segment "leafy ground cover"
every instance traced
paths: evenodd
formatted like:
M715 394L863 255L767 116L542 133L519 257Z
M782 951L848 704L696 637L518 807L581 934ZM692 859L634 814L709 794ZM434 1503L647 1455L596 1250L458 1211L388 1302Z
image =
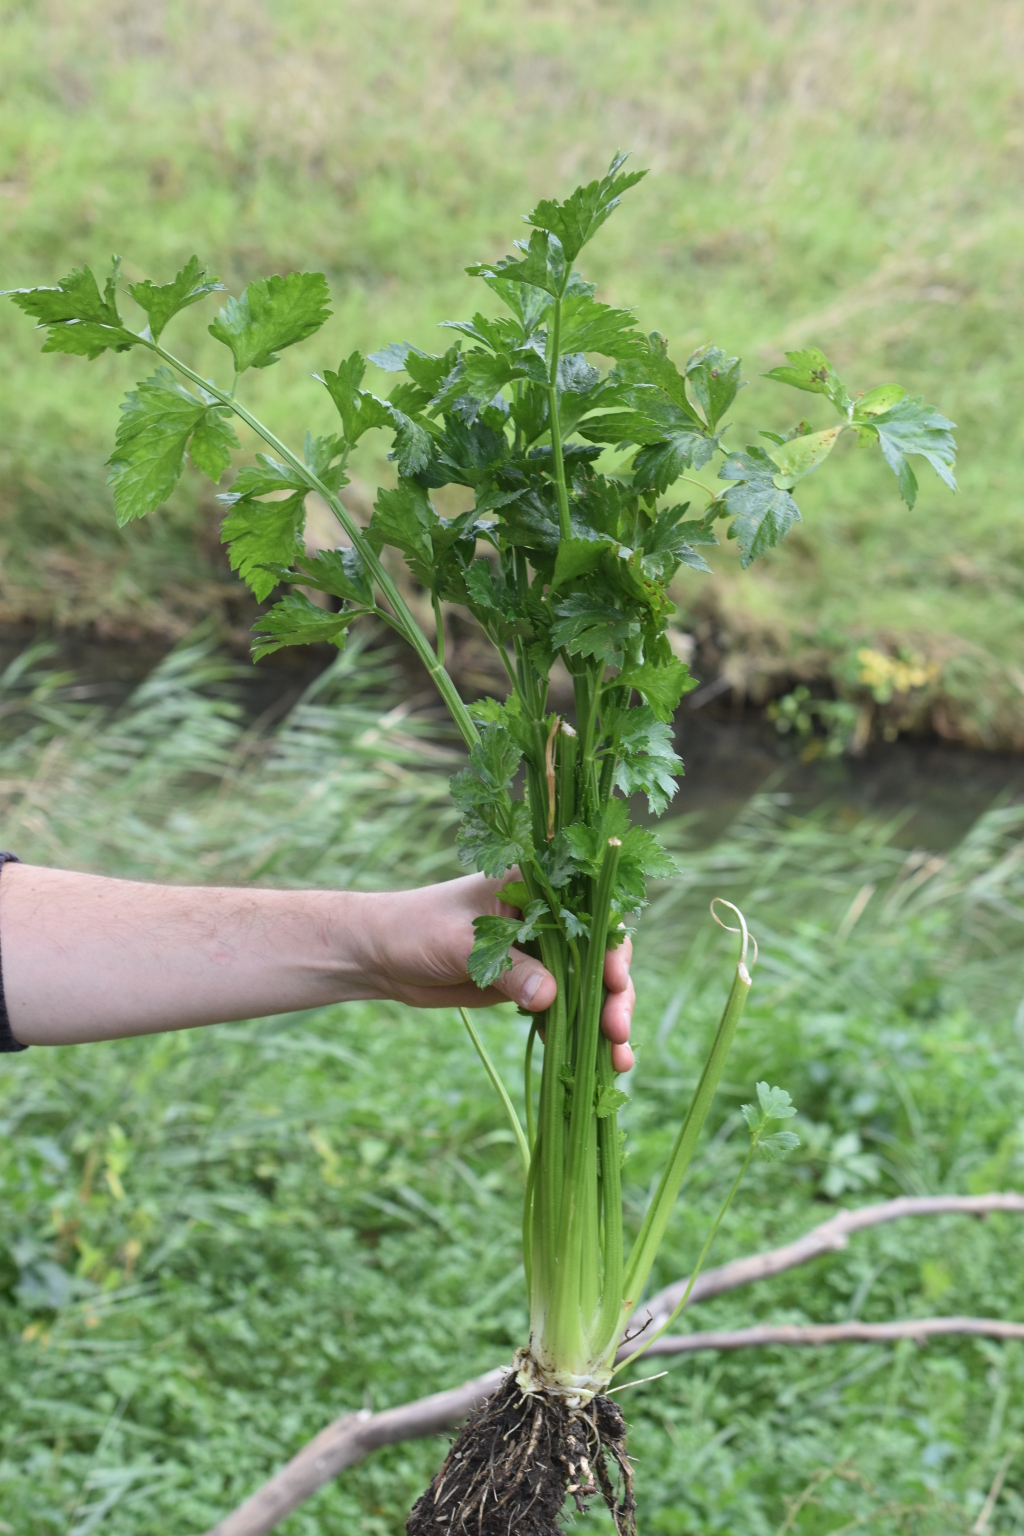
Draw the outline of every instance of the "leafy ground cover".
M925 726L988 746L1024 743L1024 681L1019 673L1022 529L1012 465L1022 449L1016 414L1021 351L1019 72L1024 39L1018 7L989 0L980 9L865 0L837 9L736 0L709 10L655 0L640 5L576 0L555 9L404 2L383 12L357 2L327 14L313 4L133 7L8 4L4 8L6 71L0 118L0 188L5 204L5 287L130 247L135 261L168 277L195 248L234 289L264 270L321 267L339 299L326 344L367 346L387 332L433 350L435 322L468 301L448 273L505 249L504 210L577 173L596 173L620 141L655 169L634 218L602 247L601 297L639 300L641 318L684 349L729 332L753 374L780 361L783 347L821 344L849 379L899 376L959 421L962 497L927 488L917 529L897 528L879 470L863 459L845 490L809 485L803 529L753 583L737 584L731 552L720 553L712 586L680 588L705 671L724 669L737 690L760 700L801 678L886 710L891 729ZM0 319L5 357L2 616L181 634L212 607L229 630L241 622L217 552L216 515L195 484L181 492L172 517L128 537L113 530L100 463L109 449L103 382L70 366L40 392L32 341L12 313ZM305 364L283 361L274 384L288 378L294 425L307 424ZM891 704L900 664L914 678Z
M331 1417L349 1408L397 1403L505 1361L525 1326L515 1214L522 1200L517 1153L456 1018L369 1004L91 1049L35 1051L5 1061L0 1080L0 1311L0 1521L14 1534L195 1536ZM786 1084L799 1106L802 1149L790 1165L762 1167L728 1216L715 1259L783 1242L822 1220L836 1204L892 1194L1013 1188L1020 1180L1022 810L995 809L942 861L894 846L894 825L790 816L784 801L762 797L711 848L696 850L685 818L669 828L686 873L659 893L640 930L637 1105L624 1111L631 1155L623 1174L637 1220L721 1006L722 941L704 914L712 893L742 899L763 947L758 979L714 1121L654 1282L685 1273L744 1151L739 1107L759 1077ZM112 719L101 721L34 665L3 680L7 736L0 751L6 841L27 857L168 879L415 880L454 868L445 805L445 749L396 712L381 716L382 673L363 692L351 651L269 742L245 731L227 696L225 672L201 647L179 654ZM643 1472L644 1530L818 1536L844 1529L966 1534L1000 1465L1010 1461L990 1532L1024 1531L1022 1357L1018 1346L952 1339L931 1345L699 1357L624 1395ZM859 1236L845 1253L702 1307L693 1326L974 1312L1017 1317L1024 1234L1017 1218L906 1223ZM437 1459L435 1446L412 1444L381 1453L335 1482L281 1528L287 1534L394 1536ZM510 1010L483 1019L487 1047L513 1074L526 1034Z

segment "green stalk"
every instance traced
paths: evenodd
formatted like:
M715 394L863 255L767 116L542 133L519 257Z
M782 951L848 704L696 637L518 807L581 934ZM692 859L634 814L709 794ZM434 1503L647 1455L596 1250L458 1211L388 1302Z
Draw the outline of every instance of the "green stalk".
M465 1008L460 1007L458 1011L490 1080L502 1103L515 1137L524 1166L524 1171L529 1178L531 1168L531 1154L529 1145L507 1090Z
M395 614L402 634L416 651L447 706L467 746L472 749L478 739L477 729L451 678L444 668L357 521L325 484L286 446L231 396L210 383L158 344L146 342L147 346L194 383L228 407L292 467L328 504Z
M533 1018L526 1047L524 1071L526 1132L531 1151L535 1148L536 1138L536 1131L533 1102L532 1071L532 1057L538 1030L537 1018Z
M571 529L558 409L557 379L560 354L561 298L556 296L553 305L553 313L551 329L551 354L548 389L549 416L553 463L555 474L560 533L561 540L571 539Z
M603 1358L610 1349L613 1353L619 1337L623 1275L623 1241L620 1149L617 1113L613 1111L597 1121L601 1169L601 1194L603 1218L603 1257L601 1306L593 1349L596 1358ZM614 1087L615 1076L611 1061L611 1042L602 1036L598 1054L598 1091Z
M728 1211L751 1162L756 1143L752 1142L734 1182L708 1234L689 1279L682 1298L664 1323L648 1337L640 1347L614 1368L613 1374L632 1364L660 1337L664 1334L688 1303L690 1296L721 1223Z
M750 974L741 958L713 1044L689 1109L677 1136L670 1158L631 1251L624 1275L622 1314L623 1322L632 1313L646 1283L667 1227L670 1216L720 1080L751 986Z
M588 1285L583 1276L590 1267L596 1268L597 1248L587 1254L583 1248L588 1220L587 1172L596 1184L596 1150L594 1090L603 990L604 955L614 884L621 845L617 838L608 839L592 903L591 937L587 948L578 1025L576 1057L573 1066L575 1087L567 1141L561 1206L557 1232L558 1265L551 1295L551 1310L544 1333L544 1352L548 1360L571 1371L585 1371L590 1362L590 1346L583 1330L589 1332L594 1320L592 1315L581 1316L581 1299Z

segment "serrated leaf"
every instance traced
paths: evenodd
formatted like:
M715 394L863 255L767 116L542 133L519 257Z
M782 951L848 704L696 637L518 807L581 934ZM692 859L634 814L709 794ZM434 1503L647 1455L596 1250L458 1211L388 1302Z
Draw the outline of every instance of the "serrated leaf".
M780 1131L759 1138L757 1145L758 1153L767 1161L779 1161L800 1145L800 1138L794 1132Z
M524 252L521 258L505 257L495 263L476 263L465 269L469 275L504 278L507 282L520 283L541 289L553 296L561 295L565 282L567 263L560 243L556 237L543 229L537 228L532 233L528 246L516 241L517 247Z
M396 488L379 490L367 534L370 542L377 550L385 543L401 550L415 577L428 587L433 585L435 563L431 532L440 522L425 490L413 480L402 480Z
M329 292L325 277L318 273L291 273L284 277L274 276L249 283L240 299L229 299L209 329L211 335L231 349L237 373L242 373L251 367L264 368L278 361L280 351L309 337L330 317Z
M421 473L426 469L432 455L433 440L424 427L400 411L392 409L392 416L395 432L393 448L387 457L397 463L400 475L404 477L411 477Z
M194 304L213 291L224 291L225 286L218 278L209 278L206 271L194 254L169 284L157 285L148 279L129 286L129 292L134 300L147 313L151 337L156 341L171 318L184 309Z
M239 472L229 492L223 494L217 498L226 505L232 505L241 500L283 491L308 491L307 483L297 471L265 454L257 453L255 464L244 466Z
M637 792L646 793L651 814L661 815L678 789L677 779L683 772L683 763L675 752L670 725L658 719L648 706L640 706L611 715L606 722L606 728L617 762L615 784L626 798Z
M587 294L567 295L562 301L560 339L560 348L563 354L594 352L619 360L646 356L648 349L647 338L636 329L635 316L631 310L615 308L598 302Z
M582 937L589 939L590 931L590 923L582 916L574 913L567 908L561 907L559 915L566 935L571 939Z
M348 628L359 615L355 610L331 613L317 606L301 593L293 593L284 597L259 619L254 627L253 656L256 661L289 645L328 643L343 648Z
M513 963L509 955L509 951L516 938L519 926L519 920L487 915L473 919L473 926L476 936L466 964L467 972L479 988L484 989L492 984L504 971L512 968Z
M225 408L208 408L195 428L189 444L189 454L194 464L214 482L218 482L231 463L233 453L241 447L230 421L231 412Z
M125 351L140 341L122 322L116 304L116 284L121 260L115 256L102 296L95 277L89 266L74 270L55 287L3 291L2 296L6 296L23 311L33 316L49 332L41 350L96 358L105 350Z
M374 352L369 354L367 360L383 370L389 372L405 372L407 358L414 349L412 344L406 341L390 343Z
M644 178L646 171L622 173L621 168L628 156L620 152L615 155L605 176L585 186L578 186L563 203L556 200L542 200L527 217L527 222L552 233L558 240L565 254L565 261L570 264L617 207L623 193Z
M492 802L510 787L522 756L522 751L504 725L491 721L486 724L470 753L468 766L450 779L451 793L457 806L462 809Z
M207 414L207 405L181 386L167 367L159 367L153 375L128 394L122 404L114 451L108 463L117 520L122 525L155 509L171 494L182 472L186 445L192 432Z
M296 559L294 572L279 572L282 577L338 597L345 601L369 607L373 606L372 587L360 554L354 547L323 549L315 555L303 554Z
M603 539L597 540L570 538L561 541L558 547L553 575L550 586L552 592L572 580L595 569L606 552L617 548L615 541Z
M854 419L879 415L889 410L906 396L906 391L898 384L878 386L858 397L855 403Z
M525 911L530 901L528 888L523 881L510 881L496 893L496 898L516 908L520 911Z
M697 686L697 681L691 677L688 666L676 657L667 662L648 662L624 668L617 679L618 683L638 690L657 719L664 722L670 722L683 695Z
M736 482L723 494L727 512L734 520L728 533L739 542L741 565L745 568L779 542L800 518L799 509L788 491L775 486L776 466L763 449L752 447L745 452L729 455L718 474L720 479Z
M505 826L489 825L477 809L467 810L457 836L457 847L460 860L464 867L474 868L490 877L500 877L513 865L519 864L531 855L532 845L529 809L521 802L515 802L511 806Z
M755 1086L761 1111L766 1121L782 1120L795 1116L796 1110L789 1092L777 1086L770 1086L766 1081L760 1081Z
M244 500L238 502L222 522L221 541L228 545L229 564L245 581L259 601L264 600L279 582L279 567L288 566L303 552L302 535L305 519L305 494L303 490L281 501L264 502Z
M564 649L571 655L589 656L607 661L620 657L628 642L640 634L640 621L605 599L578 592L555 604L556 620L551 629L551 645L557 649Z
M920 398L904 397L884 412L873 417L863 430L876 432L886 461L897 477L903 499L911 509L916 501L917 482L905 456L911 453L921 454L945 483L953 490L957 488L953 472L956 456L956 444L952 432L954 424Z
M779 366L770 370L765 377L805 391L823 394L828 397L840 413L846 414L852 404L846 389L827 357L817 347L787 352L788 366Z
M827 458L845 427L841 425L821 432L799 435L780 444L769 447L766 452L777 468L774 480L775 485L781 489L789 490L801 479L815 470Z
M633 484L638 491L651 491L658 495L664 494L688 468L701 468L712 456L716 445L696 432L684 428L674 433L666 439L642 448L633 461Z
M721 418L732 403L738 391L743 385L740 375L740 358L728 357L721 349L709 345L692 354L685 366L685 376L702 410L709 429L714 434Z
M598 1090L595 1103L595 1112L596 1118L601 1119L607 1118L629 1102L629 1096L623 1091L612 1085L606 1085Z

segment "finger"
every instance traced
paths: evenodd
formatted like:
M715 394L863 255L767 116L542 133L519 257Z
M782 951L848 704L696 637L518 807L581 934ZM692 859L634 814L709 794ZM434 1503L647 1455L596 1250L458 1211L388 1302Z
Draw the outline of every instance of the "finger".
M632 981L628 981L626 991L619 993L609 994L602 1009L601 1022L602 1033L614 1043L622 1043L630 1038L631 1021L635 1003L635 991Z
M632 940L627 936L619 947L606 951L604 969L604 982L610 993L623 992L628 985L630 967L632 956Z
M634 1056L631 1047L626 1043L613 1045L611 1053L612 1068L617 1073L629 1072L634 1064Z
M512 1001L533 1012L545 1010L552 1004L557 993L557 984L552 974L535 959L514 948L510 952L512 968L502 973L493 984L493 988Z

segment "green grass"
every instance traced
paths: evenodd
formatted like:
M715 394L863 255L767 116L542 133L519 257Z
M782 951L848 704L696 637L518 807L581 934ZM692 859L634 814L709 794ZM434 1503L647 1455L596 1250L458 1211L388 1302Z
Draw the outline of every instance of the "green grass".
M1024 32L1019 8L993 0L974 6L862 0L839 7L737 0L704 8L686 0L569 0L557 6L399 0L390 6L282 4L124 8L107 0L34 6L4 0L5 66L0 113L0 186L5 216L4 285L54 281L74 263L124 255L126 276L167 275L195 249L237 290L251 276L308 265L328 273L337 313L317 341L247 386L247 399L291 436L329 421L328 405L307 374L349 350L404 336L431 347L435 322L476 302L460 266L506 249L519 212L542 194L600 169L619 143L655 172L601 237L595 272L608 299L638 301L643 322L666 332L678 353L711 337L744 354L759 403L772 388L757 379L787 345L818 342L858 389L897 375L959 421L962 492L956 501L929 479L911 528L885 469L851 455L805 488L805 524L759 572L740 581L731 549L717 556L714 581L688 582L681 593L688 620L717 640L702 664L726 664L738 689L759 700L797 676L848 688L858 645L902 648L936 662L940 675L902 720L985 745L1024 745L1024 680L1020 673L1024 525L1014 467L1021 457L1022 328L1020 63ZM193 483L152 528L115 531L102 478L121 392L137 377L137 359L41 359L24 317L5 306L0 321L5 363L0 619L21 616L181 636L209 608L231 629L245 624L217 558L214 503ZM220 366L198 310L179 325L205 366ZM816 406L777 393L780 426ZM367 456L360 470L371 493L382 467Z
M152 1039L5 1057L0 1083L0 1520L17 1536L193 1536L234 1505L329 1419L351 1408L396 1404L506 1361L526 1326L518 1234L521 1180L515 1146L456 1016L366 1004ZM791 816L783 800L763 796L712 847L696 850L685 818L666 825L686 872L657 893L637 944L639 1064L629 1085L627 1194L636 1223L721 1005L731 950L705 914L712 893L741 900L763 949L745 1026L653 1283L686 1272L743 1152L739 1107L762 1076L791 1089L803 1147L787 1166L758 1165L725 1223L712 1262L783 1242L823 1220L835 1204L897 1194L1021 1187L1023 811L996 808L937 866L894 846L894 825ZM242 732L223 671L200 645L167 663L115 717L103 717L38 676L4 679L0 785L6 800L5 841L25 857L164 879L396 882L450 870L442 749L412 720L380 715L388 679L344 660L268 742ZM803 1536L858 1530L965 1536L1004 1456L1012 1462L990 1533L1024 1532L1024 1355L1018 1346L952 1338L931 1344L695 1357L627 1395L645 1533L778 1536L790 1501L811 1494L791 1528ZM1019 1318L1024 1228L1017 1217L906 1222L856 1236L847 1251L699 1308L693 1327L968 1312ZM443 1450L431 1441L382 1451L331 1484L281 1527L284 1536L395 1536ZM507 1009L483 1017L488 1048L514 1081L524 1041L524 1025ZM865 884L877 888L848 939L836 932Z

